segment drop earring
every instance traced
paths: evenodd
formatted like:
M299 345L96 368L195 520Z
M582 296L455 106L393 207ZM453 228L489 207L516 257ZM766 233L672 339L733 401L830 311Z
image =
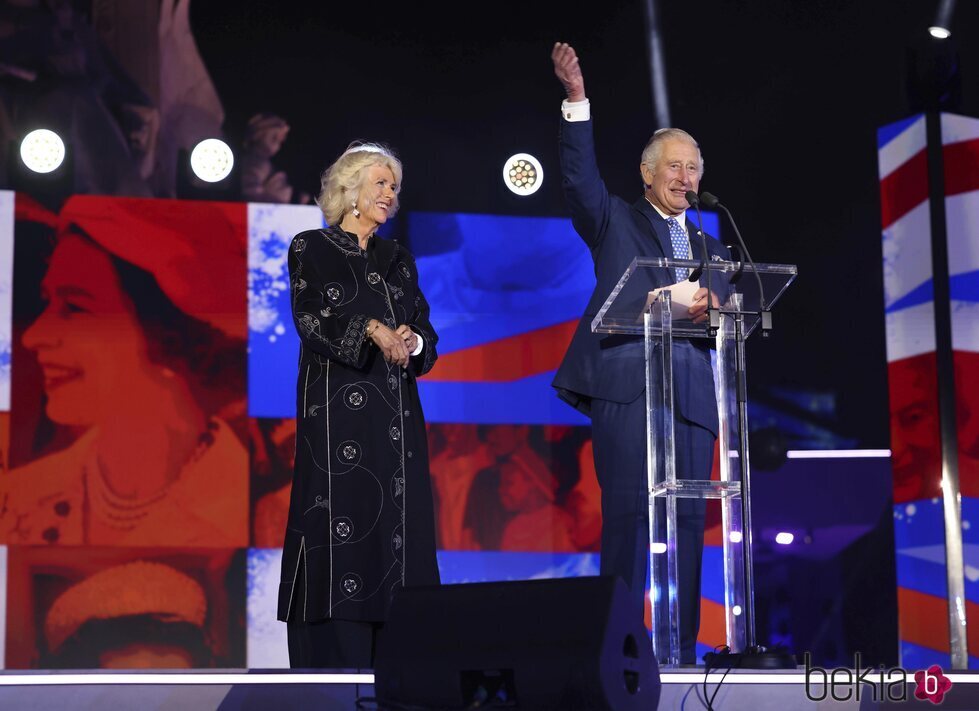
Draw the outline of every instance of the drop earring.
M359 218L361 214L359 210L357 209L357 205L356 201L352 203L353 206L352 213L355 218Z

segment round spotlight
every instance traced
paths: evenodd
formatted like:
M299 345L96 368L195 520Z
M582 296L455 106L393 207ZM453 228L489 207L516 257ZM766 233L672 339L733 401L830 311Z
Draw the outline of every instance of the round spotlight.
M667 547L665 543L661 542L653 542L650 547L651 553L656 554L661 554L667 552Z
M223 140L211 138L199 142L191 152L190 161L192 171L200 179L209 183L215 183L224 179L231 173L234 163L234 156L230 147Z
M37 173L50 173L57 169L63 162L66 154L65 144L58 134L50 130L44 129L38 129L30 132L22 141L20 148L21 159L30 170Z
M790 532L778 532L775 538L776 543L783 545L788 545L794 542L794 534Z
M944 27L938 26L932 26L928 28L929 34L935 38L940 39L947 39L951 34L950 30Z
M729 536L730 543L740 543L743 539L742 532L738 531L732 531Z
M504 164L502 173L504 183L509 190L518 196L529 196L536 192L540 187L543 181L543 171L540 163L534 156L524 153L519 153L510 157Z

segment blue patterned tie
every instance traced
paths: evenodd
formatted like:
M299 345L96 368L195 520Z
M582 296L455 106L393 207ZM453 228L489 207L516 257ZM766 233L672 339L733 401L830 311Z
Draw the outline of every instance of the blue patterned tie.
M673 216L667 219L669 227L674 259L690 259L689 242L689 238L686 232ZM677 282L683 280L689 276L690 270L686 268L675 268Z

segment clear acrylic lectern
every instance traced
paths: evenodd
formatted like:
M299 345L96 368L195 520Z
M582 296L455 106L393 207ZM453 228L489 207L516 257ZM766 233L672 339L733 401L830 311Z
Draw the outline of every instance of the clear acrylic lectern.
M676 552L676 497L713 498L721 500L722 516L725 610L727 643L733 653L755 648L754 601L751 556L750 478L746 400L744 342L755 330L771 328L771 310L797 274L796 266L719 261L707 263L698 283L706 287L708 270L713 291L726 301L714 317L714 330L706 323L694 323L688 316L682 288L659 289L658 285L673 284L674 267L694 270L702 266L699 261L637 258L631 263L592 322L593 332L643 336L645 340L647 416L647 468L649 507L649 556L654 652L661 666L680 665L679 614L677 595L678 563ZM673 340L678 339L713 339L717 345L714 376L719 418L720 477L716 482L687 479L677 470L674 453ZM658 519L665 516L665 529Z

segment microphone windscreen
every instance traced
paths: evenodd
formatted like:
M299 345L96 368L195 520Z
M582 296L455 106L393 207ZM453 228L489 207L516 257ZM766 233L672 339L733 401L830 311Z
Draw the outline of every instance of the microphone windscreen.
M696 192L690 191L685 192L685 198L691 207L696 207L700 200Z
M705 191L700 194L700 198L701 204L710 209L716 208L719 203L719 201L717 197L710 193Z

